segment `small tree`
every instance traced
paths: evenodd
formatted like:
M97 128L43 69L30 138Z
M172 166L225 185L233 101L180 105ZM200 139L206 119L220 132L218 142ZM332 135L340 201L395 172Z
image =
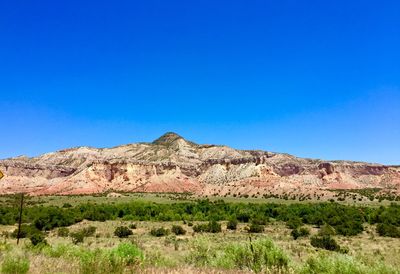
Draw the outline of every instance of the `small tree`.
M332 236L336 234L336 232L334 228L328 224L324 224L320 229L318 233L319 236Z
M84 235L81 231L78 232L70 233L71 238L72 236L72 241L74 244L83 243L84 241L85 236Z
M251 223L249 227L247 229L249 233L262 233L264 230L264 226L256 223Z
M81 230L81 231L85 237L90 237L94 235L96 231L97 228L93 226L88 226L90 227L86 227L82 229Z
M177 225L173 225L171 231L176 235L182 235L186 234L186 230L181 226Z
M213 233L218 233L222 231L221 226L221 224L215 221L210 221L208 224L208 232Z
M43 234L41 233L36 233L30 236L30 240L33 246L36 246L40 244L47 245L47 242Z
M160 237L165 236L169 234L169 230L162 227L160 228L154 229L153 228L150 232L151 235L156 237Z
M291 235L295 240L300 237L306 237L310 235L310 233L309 229L305 227L300 227L302 228L298 228L291 231Z
M327 235L323 236L315 236L311 237L311 245L318 248L321 248L332 251L340 251L340 247L335 240L331 236Z
M134 233L127 227L125 226L120 226L116 228L114 232L114 235L120 238L126 238Z
M236 230L237 228L238 221L236 219L232 219L228 221L227 225L227 229L230 230Z

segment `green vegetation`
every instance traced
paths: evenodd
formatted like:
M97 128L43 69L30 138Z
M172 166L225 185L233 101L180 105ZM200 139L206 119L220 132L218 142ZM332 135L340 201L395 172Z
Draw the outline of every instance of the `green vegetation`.
M206 266L208 265L224 269L236 269L249 270L255 272L267 271L273 269L279 271L281 271L288 268L290 260L287 255L268 238L259 239L253 242L250 240L245 243L232 243L223 247L218 250L211 250L209 242L204 238L200 238L193 242L191 252L187 258L188 262L196 266Z
M184 235L186 234L186 230L181 226L177 225L173 225L171 230L173 234L174 233L176 235Z
M19 257L20 256L14 257L10 255L4 259L4 260L1 266L1 273L8 274L24 274L28 272L29 271L30 263L28 259L27 258Z
M47 242L44 235L39 233L35 234L34 234L30 236L30 240L33 246L36 246L41 244L42 245L47 245Z
M331 251L340 251L340 247L335 240L330 236L329 235L319 236L316 235L316 236L311 237L311 245L318 248L322 248Z
M251 223L247 230L248 230L249 233L262 233L264 230L264 225L263 225L256 223Z
M65 227L62 227L57 230L57 235L60 237L68 237L70 233L69 229Z
M57 227L65 227L79 222L84 219L92 221L102 221L120 219L142 221L178 221L182 220L207 221L237 220L239 222L250 222L264 225L270 219L287 222L288 227L294 229L304 224L320 226L326 223L333 227L338 235L351 236L360 234L364 230L363 223L375 224L383 223L400 226L400 205L392 204L386 208L382 206L378 208L349 206L333 203L295 204L260 204L226 203L221 200L212 202L208 200L200 200L196 202L186 202L167 204L158 204L147 202L135 202L116 204L83 204L70 207L40 206L30 206L25 209L23 219L25 223L30 223L29 228L25 225L24 229L29 235L29 230L47 231ZM18 217L16 207L6 206L0 206L0 224L9 225L15 224ZM205 231L202 227L199 231Z
M384 223L379 223L377 226L377 231L380 236L384 236L396 238L400 238L400 228L392 224Z
M291 232L291 236L296 240L301 237L306 237L310 235L310 231L309 229L305 227L300 227L302 228L297 228L292 230Z
M199 224L194 226L193 228L194 232L199 232L199 233L203 232L212 233L217 233L221 232L222 229L220 224L217 222L213 220L214 221L211 221L206 224Z
M235 219L230 219L227 224L227 229L230 230L235 230L237 229L238 221Z
M150 233L151 235L156 237L160 237L164 236L169 235L170 231L169 230L162 227L158 228L155 228L150 231Z
M243 271L270 273L399 273L400 265L400 241L400 205L394 203L388 206L370 207L345 205L336 203L304 203L290 204L260 203L228 203L221 200L211 200L183 201L160 204L148 201L134 201L110 204L88 203L50 206L31 204L25 207L21 235L24 239L19 246L15 245L17 213L17 206L6 204L0 205L0 262L1 273L62 273L155 273L160 268L174 268L178 272L202 271L235 272Z
M116 228L114 232L114 235L120 238L126 238L133 234L133 233L130 228L129 228L125 226L120 226Z
M371 264L366 263L356 259L350 256L342 254L337 254L328 256L322 253L321 255L314 257L309 258L299 272L301 274L332 274L336 273L355 274L375 274L379 273L383 274L396 273L400 272L391 267L386 265L380 261L375 262Z

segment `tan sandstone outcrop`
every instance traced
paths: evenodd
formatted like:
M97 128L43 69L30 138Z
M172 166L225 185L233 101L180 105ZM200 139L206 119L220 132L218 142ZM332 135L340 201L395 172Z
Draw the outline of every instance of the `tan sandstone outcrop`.
M19 192L27 192L35 195L54 194L84 194L121 191L130 192L189 192L200 195L266 194L299 193L305 194L322 193L329 189L347 189L376 187L393 190L400 193L400 167L345 161L327 161L300 158L289 155L262 151L238 150L224 146L208 145L199 145L189 141L174 133L167 133L151 143L140 143L102 149L83 147L67 149L32 158L20 157L0 160L0 169L4 176L0 183L0 194L9 194Z

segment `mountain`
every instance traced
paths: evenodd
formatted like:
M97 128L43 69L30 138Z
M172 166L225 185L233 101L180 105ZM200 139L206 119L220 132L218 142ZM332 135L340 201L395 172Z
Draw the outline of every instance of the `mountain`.
M30 193L34 195L61 194L88 194L114 191L133 192L190 192L197 195L235 196L240 195L258 196L269 195L308 195L325 199L333 196L332 189L348 189L379 188L385 191L400 194L400 167L347 161L328 161L299 158L291 155L257 150L237 150L226 146L208 145L201 145L187 140L175 133L170 132L165 134L151 143L142 143L130 144L109 148L76 147L45 154L38 157L29 158L24 156L0 160L0 171L5 175L0 181L0 194L10 194L20 192Z

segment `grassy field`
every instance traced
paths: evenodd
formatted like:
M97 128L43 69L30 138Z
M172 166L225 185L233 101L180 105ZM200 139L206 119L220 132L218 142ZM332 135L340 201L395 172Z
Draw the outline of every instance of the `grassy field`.
M172 193L122 193L115 196L102 194L94 196L90 195L55 196L36 196L28 197L28 203L32 205L36 204L47 205L61 206L66 203L69 203L73 205L91 202L99 204L111 204L128 202L133 201L139 201L159 203L171 203L193 201L204 198L188 194ZM320 203L321 201L314 199L298 201L289 199L254 197L237 197L229 196L225 197L211 196L206 198L211 201L222 200L231 203L278 203L282 204L305 203ZM368 196L361 196L365 199L360 200L347 197L343 200L339 199L334 200L340 204L351 205L370 206L374 207L383 205L386 206L392 203L400 203L399 201L392 201L385 199L380 201L376 199L372 201L366 198ZM12 196L0 196L0 204L8 204L14 201ZM353 194L353 192L348 192L347 195ZM338 195L344 193L343 191L338 193Z
M329 234L330 239L334 239L340 248L334 251L311 245L311 239L317 235L326 235L325 226L318 226L307 224L300 225L311 233L294 240L289 222L271 219L261 225L262 229L255 232L249 231L251 223L238 222L236 229L227 229L228 222L224 220L218 221L222 231L204 232L195 232L196 227L209 224L209 221L128 221L118 218L113 220L99 221L83 220L67 227L59 227L43 232L45 239L34 246L32 239L27 236L17 245L11 234L16 229L17 225L0 225L0 273L252 273L256 272L269 273L400 273L400 238L382 237L377 233L376 224L365 223L362 233L352 236L345 236L337 234ZM53 205L61 207L67 203L75 207L85 202L110 204L137 201L165 204L185 202L193 198L173 195L143 194L132 194L119 198L107 197L79 196L73 197L37 197L29 199L31 206L39 204L45 206ZM116 237L115 233L116 228L123 226L133 233L125 238ZM88 231L91 226L93 231L83 237L82 242L76 242L76 235L84 231ZM181 228L185 231L174 235L174 225ZM164 227L162 235L155 236L154 231ZM3 202L13 204L9 197L3 197ZM241 198L234 201L245 202ZM287 201L281 203L293 203Z

